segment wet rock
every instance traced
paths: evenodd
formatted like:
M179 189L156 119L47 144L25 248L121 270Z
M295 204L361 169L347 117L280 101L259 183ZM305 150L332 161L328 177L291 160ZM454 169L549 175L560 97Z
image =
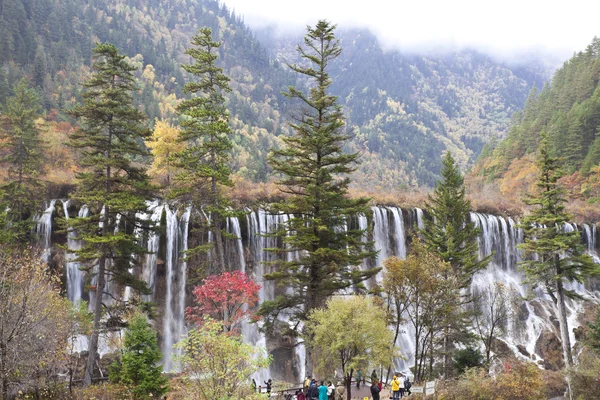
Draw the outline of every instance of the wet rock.
M493 343L492 344L492 350L497 357L502 358L513 355L512 354L512 352L508 345L502 340L500 339L494 339Z
M567 391L567 384L564 375L562 371L542 371L542 376L545 383L546 389L546 393L548 397L562 399L562 395Z
M525 303L522 303L518 308L517 312L517 316L519 321L524 322L529 318L529 312Z
M285 322L277 321L274 331L278 333L267 336L267 350L273 357L273 363L270 367L270 370L273 374L272 379L288 382L294 382L300 374L301 366L295 350L296 346L296 339L290 335L284 334L290 328Z
M544 364L544 368L550 370L559 370L564 367L564 363L562 353L562 346L560 341L554 333L549 331L544 331L539 337L535 346L535 351L539 356L543 358Z
M573 329L575 336L576 341L581 341L583 338L584 340L585 332L585 328L582 326L576 327L578 328Z
M516 346L519 353L520 353L526 357L530 358L531 356L530 354L523 345L519 344Z

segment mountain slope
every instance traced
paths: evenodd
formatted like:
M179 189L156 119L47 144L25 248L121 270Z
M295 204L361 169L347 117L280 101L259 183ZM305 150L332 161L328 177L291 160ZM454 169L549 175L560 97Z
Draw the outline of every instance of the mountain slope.
M288 132L281 115L286 112L286 98L280 93L296 79L287 69L270 60L265 49L238 17L214 0L0 0L0 16L4 16L0 28L0 58L10 86L25 74L42 93L46 110L58 109L60 119L67 119L59 110L71 108L78 99L81 88L78 84L89 71L91 48L96 41L107 41L115 44L137 68L140 88L136 100L151 122L156 118L172 119L183 84L187 78L179 65L190 61L184 53L192 37L202 25L211 27L216 38L223 40L219 62L233 82L228 104L237 136L234 140L234 167L244 178L264 181L267 177L266 153L277 143L276 135ZM0 101L7 96L0 75Z
M544 76L529 67L511 67L501 64L482 54L468 50L440 55L419 55L390 51L384 52L375 36L367 30L342 30L339 34L344 51L332 68L333 92L340 97L356 135L352 149L363 151L363 164L356 175L360 186L388 188L397 185L410 186L425 185L432 186L439 177L442 151L451 150L464 169L473 163L486 143L495 137L503 137L507 132L512 113L522 107L532 84L543 84ZM258 34L272 51L277 59L294 60L293 46L300 38L283 37L267 42L272 33L263 32Z
M89 71L91 48L96 41L109 41L117 45L139 69L140 90L136 97L139 107L148 114L150 123L156 118L172 119L186 77L179 65L189 61L184 52L199 26L210 26L217 38L223 41L219 63L232 79L228 103L235 134L232 167L240 179L263 183L273 177L265 158L270 149L279 145L278 136L291 133L286 123L291 109L298 107L281 94L290 84L304 85L285 66L283 61L294 61L294 48L302 37L277 39L271 34L260 33L262 44L245 24L225 6L214 0L0 0L0 101L7 96L7 88L25 74L40 91L50 119L70 121L60 110L71 108L79 98L80 83ZM442 151L451 150L464 168L470 165L491 138L504 136L512 113L521 107L532 84L542 82L542 76L525 68L509 68L471 50L439 56L406 55L395 51L384 52L374 36L366 30L339 31L344 53L332 66L333 90L340 98L355 136L347 150L362 152L362 164L354 176L355 186L373 190L387 190L392 187L432 186L439 176Z
M503 193L520 192L530 188L533 181L535 168L534 161L540 138L540 132L547 132L552 152L561 158L564 171L567 175L563 178L563 182L570 190L571 198L593 199L600 195L597 188L600 177L600 140L598 136L600 132L600 39L595 38L585 51L577 53L556 72L551 82L540 91L534 88L530 93L523 111L516 114L508 136L493 149L487 149L474 169L473 174L487 181L496 182Z

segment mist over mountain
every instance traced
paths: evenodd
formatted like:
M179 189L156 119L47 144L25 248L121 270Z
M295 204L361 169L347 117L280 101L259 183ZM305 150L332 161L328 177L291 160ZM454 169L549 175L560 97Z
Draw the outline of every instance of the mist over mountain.
M410 187L421 185L432 186L438 178L442 152L451 150L464 168L473 163L488 140L505 136L513 111L520 110L532 85L543 86L548 71L543 64L532 61L516 65L503 64L491 57L473 50L421 55L393 50L384 51L375 35L367 29L340 30L339 37L344 51L331 67L333 82L332 90L344 105L349 124L356 136L351 150L363 152L363 163L354 177L361 187L384 188L399 185ZM279 36L274 28L257 32L257 37L270 51L273 58L282 62L296 62L295 47L301 37Z

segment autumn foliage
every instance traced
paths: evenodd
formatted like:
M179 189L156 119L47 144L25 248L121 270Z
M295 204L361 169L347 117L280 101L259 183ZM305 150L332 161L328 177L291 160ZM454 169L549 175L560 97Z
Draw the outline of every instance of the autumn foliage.
M206 315L223 323L224 331L231 331L236 330L241 322L251 314L251 309L256 306L259 300L258 293L261 287L243 272L239 271L234 271L211 276L204 279L202 285L196 286L193 291L194 298L197 305L186 309L187 319L197 326L201 326Z
M483 400L542 400L547 398L542 372L535 364L514 362L505 364L504 369L495 376L490 376L483 368L474 368L469 370L457 380L447 387L442 389L438 399L449 400L478 399Z

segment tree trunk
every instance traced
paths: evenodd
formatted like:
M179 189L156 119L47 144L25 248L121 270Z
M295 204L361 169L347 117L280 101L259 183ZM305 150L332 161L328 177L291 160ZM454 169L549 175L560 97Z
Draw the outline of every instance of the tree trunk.
M444 379L448 379L449 375L449 349L450 345L449 336L449 331L447 325L444 329L443 348L444 353L443 356L443 373Z
M99 265L96 290L96 294L94 300L94 320L93 329L89 339L88 356L83 382L84 388L92 384L93 373L96 361L100 328L100 322L102 307L102 300L104 288L105 272L105 257L101 257L99 260Z
M558 316L560 327L561 340L562 344L565 367L571 367L573 364L572 352L571 349L569 333L566 311L564 290L562 280L558 279L556 282L557 304Z
M7 353L6 346L3 340L0 343L0 375L1 389L0 400L4 400L8 399L8 387L7 370L6 363Z
M347 400L351 400L351 396L352 382L351 380L352 376L352 371L350 374L346 375L345 382L346 380L346 398Z
M308 344L306 340L304 340L305 350L305 366L306 376L312 378L313 376L313 367L312 362L313 354L313 350L312 346Z
M215 243L216 257L218 265L218 270L220 274L228 270L225 264L223 244L222 234L221 227L221 219L217 212L214 213L213 219L215 238Z
M418 368L417 368L419 356L419 337L418 332L415 336L415 354L414 371L415 377L418 377Z

